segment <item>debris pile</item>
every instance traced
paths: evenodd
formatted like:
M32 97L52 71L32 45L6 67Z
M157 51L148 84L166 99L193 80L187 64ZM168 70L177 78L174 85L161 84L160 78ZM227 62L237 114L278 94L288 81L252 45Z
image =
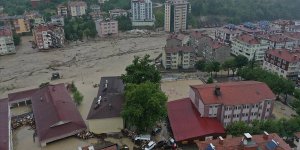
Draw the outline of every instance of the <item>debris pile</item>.
M15 118L11 120L11 128L14 130L18 129L20 127L25 126L29 126L33 129L35 129L36 128L34 118L32 114L30 114L20 117Z
M93 133L89 131L83 131L81 132L77 134L76 133L76 137L80 138L81 139L86 140L92 138L96 137L95 136L94 133Z

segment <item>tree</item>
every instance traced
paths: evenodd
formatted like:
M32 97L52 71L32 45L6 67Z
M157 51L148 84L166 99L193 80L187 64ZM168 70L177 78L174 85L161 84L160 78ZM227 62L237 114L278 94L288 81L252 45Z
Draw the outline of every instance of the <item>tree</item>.
M248 58L242 55L237 55L239 56L236 56L234 60L235 60L236 64L237 69L238 68L242 68L242 67L247 65L248 63Z
M148 58L150 58L150 55L146 55L142 58L135 56L133 62L132 60L132 64L126 67L126 74L122 74L121 77L122 79L126 84L129 83L139 84L148 81L155 83L159 83L161 79L160 73L156 68L155 64L150 64L152 61Z
M222 65L221 68L226 71L227 71L227 76L229 76L230 68L231 63L230 65L231 61L230 60L226 60Z
M73 93L73 97L76 104L79 105L82 103L83 99L83 95L80 95L82 94L78 91L76 91Z
M123 31L132 30L132 23L129 17L130 16L119 16L121 17L117 17L116 19L118 22L118 26L119 30Z
M200 71L204 71L206 62L204 60L200 60L195 63L195 68Z
M209 62L205 64L205 69L204 67L205 72L206 72L210 73L210 77L212 77L212 73L214 70L214 64L211 62Z
M217 78L217 72L221 71L220 70L220 63L216 61L214 61L212 62L213 66L213 70L216 74L215 75Z
M160 90L159 85L159 84L148 82L144 82L146 83L136 84L130 84L126 85L125 96L125 104L122 113L122 115L126 121L127 122L131 125L137 127L138 131L145 131L149 128L154 126L156 122L166 117L167 107L166 109L167 96Z
M233 77L234 77L236 69L237 69L236 61L234 59L230 59L230 61L229 59L227 63L229 64L227 64L230 70L232 70Z
M13 34L13 39L14 43L16 46L20 44L21 43L21 39L20 35L16 34Z
M236 136L242 135L244 133L250 132L248 131L250 130L248 126L245 122L239 121L240 122L236 122L232 123L226 127L226 132L231 135Z
M213 78L211 77L209 77L206 83L209 84L213 83Z
M164 10L162 9L156 9L158 10L154 11L155 19L155 27L163 27L164 25Z

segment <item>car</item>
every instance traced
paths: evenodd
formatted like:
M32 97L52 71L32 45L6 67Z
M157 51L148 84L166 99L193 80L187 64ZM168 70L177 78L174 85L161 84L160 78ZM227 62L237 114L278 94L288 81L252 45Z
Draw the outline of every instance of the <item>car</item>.
M144 149L145 150L150 150L155 149L153 148L157 145L156 144L154 141L150 141L146 146Z
M164 148L167 144L167 142L163 140L158 142L157 143L155 147L156 148Z
M134 143L143 141L147 141L147 142L151 140L151 135L138 135L133 138Z
M160 128L154 128L152 131L152 135L154 136L161 132L162 129Z

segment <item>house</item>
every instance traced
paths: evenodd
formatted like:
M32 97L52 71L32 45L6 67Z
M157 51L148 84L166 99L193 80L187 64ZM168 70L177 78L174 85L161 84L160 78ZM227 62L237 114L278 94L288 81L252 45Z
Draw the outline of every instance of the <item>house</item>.
M209 61L216 61L220 63L224 63L227 60L231 58L232 58L230 52L231 54L231 48L229 46L219 42L212 39L203 47L202 55L204 60Z
M67 17L68 15L68 9L65 5L61 4L60 3L57 7L57 14L58 16L62 16Z
M86 14L87 6L86 2L82 1L72 1L68 2L68 7L69 15L73 17L81 16Z
M263 133L265 134L257 135L252 135L248 133L244 133L244 136L240 137L236 137L224 139L220 136L219 139L206 141L200 141L196 142L197 145L199 150L292 150L292 148L282 139L275 133L270 134L266 132Z
M168 116L173 135L175 139L176 142L179 142L183 144L190 143L195 142L193 141L202 140L200 141L216 138L219 136L225 136L225 130L223 126L216 118L202 117L198 110L196 108L194 104L192 103L190 98L184 98L177 100L171 101L167 103L167 108Z
M96 24L96 29L98 33L99 38L100 37L115 36L119 35L118 34L118 21L107 19L104 20L100 19L95 22Z
M104 15L105 17L107 13L103 12L91 12L90 11L89 16L91 16L94 21L96 21L100 19L103 20L104 19Z
M100 83L98 93L92 104L88 115L87 118L90 131L97 134L106 133L111 133L120 132L124 127L124 121L122 117L121 116L121 112L125 101L124 92L124 85L122 79L119 77L102 77Z
M261 62L263 61L265 53L267 50L269 46L268 42L266 41L261 40L256 36L249 34L242 34L238 36L232 41L231 55L232 54L236 56L241 55L246 56L249 61L254 59Z
M45 22L42 16L39 12L35 11L25 11L24 14L23 14L27 21L28 20L29 20L31 24L30 23L31 27L32 27L32 26L45 23Z
M188 27L187 20L189 12L190 6L188 0L167 0L165 3L165 13L164 24L164 28L166 32L184 32L186 31Z
M64 26L64 17L62 16L57 16L59 15L55 16L51 16L51 23L54 24L55 24L59 26Z
M217 118L225 127L233 122L240 121L250 122L254 120L262 120L269 119L272 115L274 103L276 97L269 87L265 83L253 81L240 81L238 82L230 82L215 84L196 85L190 86L189 96L196 108L198 110L202 117L208 117Z
M264 59L263 65L263 69L273 72L279 75L280 76L284 77L293 81L296 83L298 83L298 77L300 74L300 47L298 50L294 49L295 50L281 49L271 49L266 52Z
M4 55L16 53L13 37L13 34L11 28L7 26L1 26L0 29L0 55Z
M284 48L291 49L296 46L298 41L287 36L283 34L263 34L258 36L264 44L265 42L269 43L269 48L275 49Z
M154 24L154 18L153 14L152 1L150 0L131 0L132 22L132 26L153 26Z
M242 33L242 31L238 30L238 28L233 24L230 24L226 25L222 27L216 29L215 34L215 39L216 39L222 43L224 43L230 45L231 45L232 42L234 38Z
M111 9L113 10L109 10L110 19L111 18L116 19L118 17L122 16L126 16L127 18L128 14L127 10L121 9Z
M7 98L5 99L0 99L0 133L0 149L3 150L13 150L12 134L11 127L11 115L9 107L8 99Z
M190 41L191 45L195 51L196 55L199 56L203 56L204 47L206 47L208 43L212 41L212 38L202 32L198 31L194 31L190 33Z
M55 24L48 23L50 24L41 24L34 27L33 31L33 35L34 41L37 46L38 49L40 50L44 50L52 48L60 48L64 46L64 38L65 40L64 30L62 27Z

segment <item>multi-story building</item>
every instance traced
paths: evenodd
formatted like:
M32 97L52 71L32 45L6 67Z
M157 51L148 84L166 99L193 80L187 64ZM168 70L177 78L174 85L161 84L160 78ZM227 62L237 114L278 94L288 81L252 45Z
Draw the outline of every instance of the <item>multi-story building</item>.
M189 97L201 115L201 117L212 117L217 118L225 127L233 122L239 121L250 122L254 120L262 120L269 119L272 115L274 103L276 97L268 86L264 83L259 82L255 81L242 81L238 82L231 82L216 84L194 85L190 86Z
M56 24L62 26L64 26L64 17L62 16L52 16L51 18L51 22L52 24Z
M297 45L298 41L287 36L283 34L265 34L257 36L260 38L263 43L267 42L269 44L269 48L277 49L282 48L284 48L291 49Z
M64 16L64 17L68 16L68 9L65 5L61 4L57 6L57 15L60 16Z
M25 11L23 15L24 15L25 19L30 21L30 26L33 27L35 25L41 24L45 23L45 22L42 16L39 12L35 11Z
M113 36L117 36L118 34L118 21L107 19L104 20L100 19L95 22L96 24L96 29L98 33L99 38L100 37Z
M18 34L26 33L30 32L30 20L25 17L26 16L20 15L16 15L18 16L4 16L0 17L0 21L1 21L7 26L12 26L14 31Z
M266 70L276 73L281 76L289 79L295 82L298 82L298 75L300 75L300 49L296 50L280 49L271 49L266 52L263 64L263 68Z
M227 60L231 58L231 48L228 46L224 44L219 42L212 39L203 47L202 55L204 60L209 61L216 61L220 63L224 63Z
M93 12L101 12L101 10L100 5L94 5L96 4L90 6L90 10Z
M165 4L165 12L164 27L166 32L178 32L182 31L182 32L186 31L188 27L187 23L187 19L189 11L189 4L188 0L167 0Z
M73 17L81 16L86 14L87 6L86 2L82 1L71 1L68 3L68 7L69 15Z
M37 46L38 49L40 50L44 50L52 48L59 48L64 46L64 42L65 38L64 35L64 31L62 27L54 24L40 24L33 29L33 35L34 41Z
M16 53L13 39L13 34L11 28L6 26L2 26L1 28L0 26L0 55L4 55L9 54Z
M233 39L234 38L242 33L242 31L238 30L236 26L232 24L229 24L225 26L220 28L217 28L215 32L215 39L216 39L222 43L228 44L230 45Z
M152 5L152 1L150 0L131 0L131 4L132 18L132 25L135 26L153 26L154 24L153 10Z
M162 57L163 58L162 63L165 69L189 69L194 68L195 62L195 52L191 46L179 46L175 47L165 47L164 50Z
M253 58L257 61L263 61L265 53L269 46L269 43L266 41L261 40L257 37L253 35L247 34L242 34L238 36L232 41L232 44L231 53L236 56L241 55L242 55L248 58L248 60L253 60Z
M112 9L114 10L109 10L110 19L111 18L113 18L114 19L121 16L128 16L128 14L127 10L121 9Z

